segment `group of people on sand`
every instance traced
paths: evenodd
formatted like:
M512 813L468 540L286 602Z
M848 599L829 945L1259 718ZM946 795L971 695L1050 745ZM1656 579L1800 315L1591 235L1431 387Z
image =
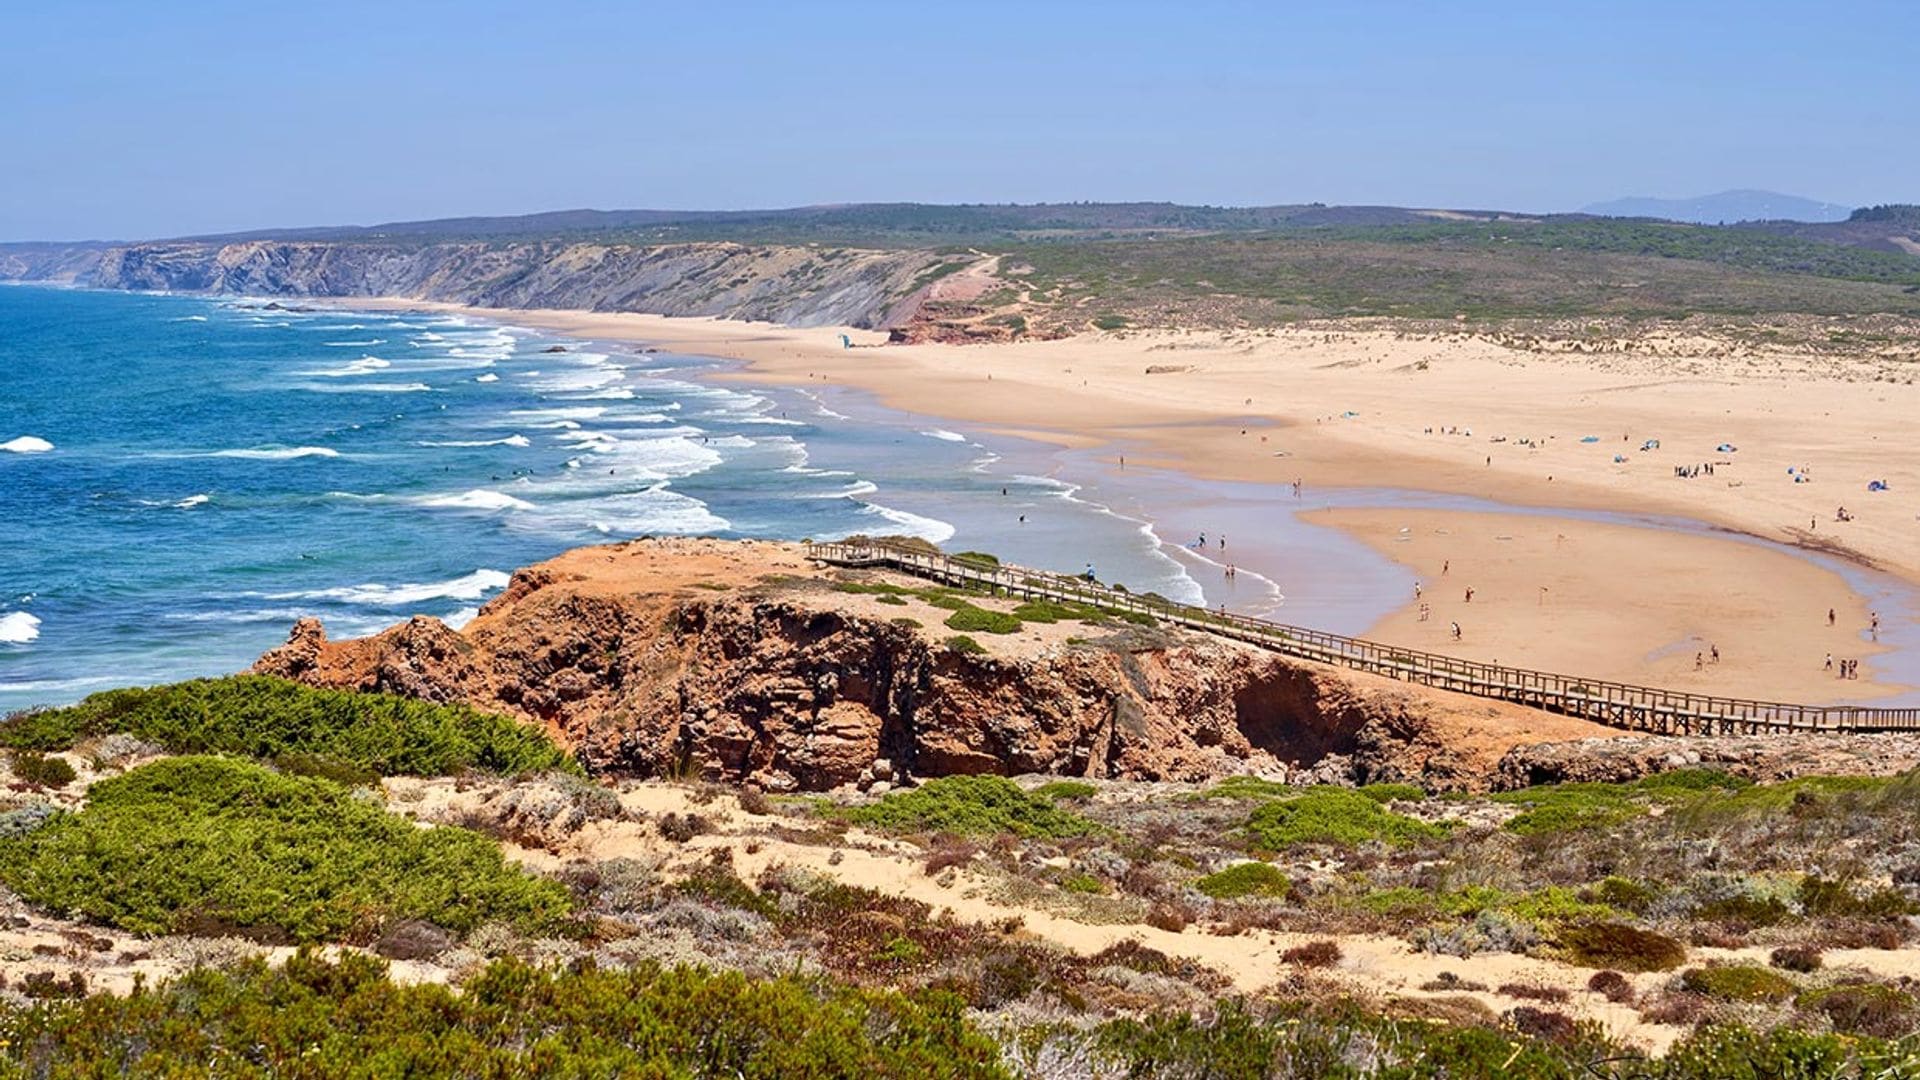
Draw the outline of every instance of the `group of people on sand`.
M1716 644L1710 644L1708 651L1696 653L1695 666L1696 671L1702 670L1710 664L1717 664L1720 660L1720 654Z
M1707 462L1688 466L1681 466L1677 465L1673 467L1674 475L1679 478L1696 478L1703 475L1710 476L1714 475L1714 463Z
M1827 653L1823 670L1835 673L1837 679L1857 679L1859 660L1855 659L1842 659L1836 662L1832 654Z

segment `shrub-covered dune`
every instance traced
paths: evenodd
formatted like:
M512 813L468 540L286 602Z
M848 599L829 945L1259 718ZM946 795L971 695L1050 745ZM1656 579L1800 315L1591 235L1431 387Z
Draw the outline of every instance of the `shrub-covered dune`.
M565 887L507 866L496 843L475 833L452 827L423 829L328 780L282 774L256 764L219 757L184 757L162 760L92 786L84 810L56 816L36 830L0 840L0 879L30 902L139 933L229 931L264 940L366 942L398 919L425 920L460 934L497 919L537 933L561 929L570 907Z
M506 774L562 769L577 772L579 767L539 729L509 718L458 705L447 705L388 695L317 689L267 676L243 675L97 693L70 707L22 712L0 721L0 746L16 750L63 751L86 739L111 734L128 734L175 753L229 753L265 760L293 757L315 759L384 775L446 775L471 769Z

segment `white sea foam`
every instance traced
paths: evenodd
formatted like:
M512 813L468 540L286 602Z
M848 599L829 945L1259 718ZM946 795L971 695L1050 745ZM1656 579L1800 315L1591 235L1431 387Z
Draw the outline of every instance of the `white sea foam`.
M534 508L533 504L496 491L485 489L474 489L462 493L420 497L414 500L416 505L432 508L474 510L492 512L511 510L530 510Z
M310 457L337 458L341 456L339 452L330 448L305 446L297 447L268 447L229 449L210 452L204 456L256 460L287 460Z
M477 607L467 606L458 609L442 618L443 622L452 629L460 630L480 614Z
M167 621L212 624L227 624L290 623L313 613L304 609L281 608L205 612L173 612L163 616Z
M38 639L40 632L41 620L28 612L10 612L0 616L0 643L11 644L26 644Z
M190 509L205 504L210 501L210 496L206 494L196 494L171 504L176 509Z
M392 366L390 361L375 356L365 356L339 367L305 370L294 373L302 376L334 378L353 377L369 374Z
M411 583L392 585L373 583L294 592L264 594L262 598L281 601L290 600L323 601L358 605L387 607L416 604L435 599L474 600L506 586L511 579L508 574L492 569L480 569L462 577L435 583Z
M920 431L921 435L939 440L953 442L967 442L967 437L949 430L936 428L935 429Z
M207 315L197 314L170 319L171 322L206 322L208 318Z
M380 345L385 343L386 339L378 338L361 340L331 341L322 343L326 346L331 347L371 347Z
M31 435L17 437L4 443L0 443L0 452L6 452L26 454L47 452L53 450L55 445L44 439Z
M409 393L430 391L432 387L423 383L361 383L357 382L332 385L306 384L297 384L292 388L311 392L348 394L365 393Z
M489 372L476 377L474 381L482 383L489 383L499 381L499 375Z
M510 410L510 415L537 420L574 420L598 418L607 412L608 406L581 406L577 407L542 409Z
M955 534L955 527L947 522L874 503L867 503L862 506L861 513L884 518L905 534L919 537L935 544L943 544Z
M522 435L516 434L501 439L487 440L423 441L417 445L428 447L477 447L498 446L527 447L531 445L530 440Z
M568 399L581 400L632 400L636 395L631 389L623 387L614 387L597 391L567 395Z
M699 535L724 531L730 527L729 521L714 514L702 501L671 490L663 483L641 491L611 496L588 503L582 509L591 528L604 535L631 536L653 534Z
M857 498L874 493L879 489L872 481L858 480L837 491L812 494L803 497L813 499L826 499Z

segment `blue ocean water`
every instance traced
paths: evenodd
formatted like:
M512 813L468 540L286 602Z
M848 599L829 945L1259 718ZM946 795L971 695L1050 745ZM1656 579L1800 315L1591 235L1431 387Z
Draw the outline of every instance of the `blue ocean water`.
M854 533L908 533L1070 572L1096 562L1102 577L1196 601L1202 591L1139 518L1114 513L1055 476L1042 449L943 429L846 394L712 382L720 361L575 341L438 314L370 313L259 300L0 287L0 683L0 711L72 700L96 689L236 670L281 641L294 618L319 614L335 637L371 632L418 612L461 623L520 567L578 545L661 533L822 539Z

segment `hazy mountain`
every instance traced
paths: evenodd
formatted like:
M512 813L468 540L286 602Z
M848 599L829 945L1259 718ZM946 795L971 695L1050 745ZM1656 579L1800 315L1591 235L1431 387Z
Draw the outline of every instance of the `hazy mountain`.
M1716 224L1746 221L1775 220L1810 222L1832 222L1847 219L1851 208L1790 195L1760 190L1731 190L1715 194L1689 198L1628 197L1589 205L1581 209L1583 213L1614 217L1644 217L1703 224Z

